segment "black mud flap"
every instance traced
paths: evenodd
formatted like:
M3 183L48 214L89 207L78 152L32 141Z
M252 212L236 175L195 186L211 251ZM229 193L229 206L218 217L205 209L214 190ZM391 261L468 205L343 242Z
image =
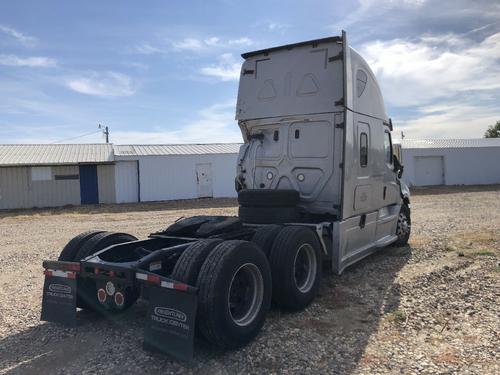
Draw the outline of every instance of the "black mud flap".
M58 323L71 327L75 327L77 323L76 314L77 283L76 278L56 276L46 274L45 279L43 292L41 318L42 321L46 321Z
M171 355L176 358L181 360L188 361L193 359L194 345L195 322L197 306L197 297L195 289L188 291L181 291L158 286L148 286L149 302L149 306L146 324L144 334L144 342L143 346L145 350L157 351Z

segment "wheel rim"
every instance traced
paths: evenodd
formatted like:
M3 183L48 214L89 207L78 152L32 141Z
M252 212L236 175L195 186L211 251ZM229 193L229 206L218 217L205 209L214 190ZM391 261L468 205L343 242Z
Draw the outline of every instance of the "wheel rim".
M408 219L404 213L400 213L398 219L397 231L397 235L400 239L404 238L410 233L410 229L411 227L409 221L408 223Z
M316 278L317 268L317 263L315 251L311 245L306 243L301 245L298 250L295 256L294 263L294 278L295 284L297 288L300 292L305 293L309 292L312 288L314 284Z
M250 263L246 263L238 268L233 275L230 285L228 299L228 307L231 318L236 325L242 326L246 326L252 323L260 311L263 300L264 292L264 283L262 275L258 267L254 264Z

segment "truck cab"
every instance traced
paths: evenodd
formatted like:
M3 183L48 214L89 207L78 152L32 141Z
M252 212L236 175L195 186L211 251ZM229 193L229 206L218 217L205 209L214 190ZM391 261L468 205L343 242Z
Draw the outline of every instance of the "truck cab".
M407 189L401 189L402 183L397 176L391 135L392 123L386 113L380 88L372 71L361 55L348 45L345 32L341 36L326 38L247 53L242 55L245 60L242 67L236 112L236 117L245 142L241 147L238 159L236 185L238 190L296 190L300 196L295 216L289 217L293 221L317 223L326 221L333 224L331 254L334 269L339 273L350 264L379 248L397 241L397 224L402 206L409 203ZM245 206L243 218L251 211Z

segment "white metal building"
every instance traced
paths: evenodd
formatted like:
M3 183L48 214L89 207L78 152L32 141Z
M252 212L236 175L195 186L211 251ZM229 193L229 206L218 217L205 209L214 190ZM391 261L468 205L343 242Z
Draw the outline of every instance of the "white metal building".
M0 209L9 209L39 207L52 207L68 205L154 201L208 197L236 197L234 182L237 156L240 144L232 144L145 145L78 144L64 145L43 144L39 145L0 145Z
M114 145L115 157L117 202L152 201L199 198L208 197L236 197L234 182L237 156L240 144L233 143L231 144L196 144L174 145ZM135 185L130 182L136 175L137 177Z
M500 139L490 138L483 139L433 139L421 140L403 139L402 144L402 150L404 169L403 180L410 186L449 185L465 185L500 184Z
M235 197L234 180L239 143L226 144L142 145L83 144L61 145L0 145L0 209L7 209L105 203L118 203L188 199L204 197ZM405 139L402 143L402 161L405 167L403 179L409 186L447 185L500 184L500 139L453 139L411 140Z
M112 144L82 144L64 145L42 144L40 145L0 145L0 209L7 209L41 207L51 207L69 205L106 203L115 203L115 191Z

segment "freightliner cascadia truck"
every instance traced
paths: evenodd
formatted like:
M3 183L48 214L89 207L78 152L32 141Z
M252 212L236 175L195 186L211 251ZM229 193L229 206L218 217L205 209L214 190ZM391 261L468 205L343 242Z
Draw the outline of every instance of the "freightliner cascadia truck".
M238 193L239 217L213 216L198 216L180 219L168 227L140 240L129 234L95 230L79 234L63 248L57 261L43 261L45 278L41 319L76 326L79 308L94 310L106 316L123 313L140 298L149 303L144 325L144 347L183 359L192 358L195 337L200 337L219 347L233 349L245 345L259 333L272 303L277 308L292 311L304 309L313 301L320 285L322 272L327 268L340 275L349 265L388 245L402 246L407 243L411 228L409 190L400 179L401 166L394 155L391 137L392 123L385 110L382 94L373 73L364 59L348 46L345 32L338 36L270 48L243 54L236 113L244 142L237 158L235 186Z

